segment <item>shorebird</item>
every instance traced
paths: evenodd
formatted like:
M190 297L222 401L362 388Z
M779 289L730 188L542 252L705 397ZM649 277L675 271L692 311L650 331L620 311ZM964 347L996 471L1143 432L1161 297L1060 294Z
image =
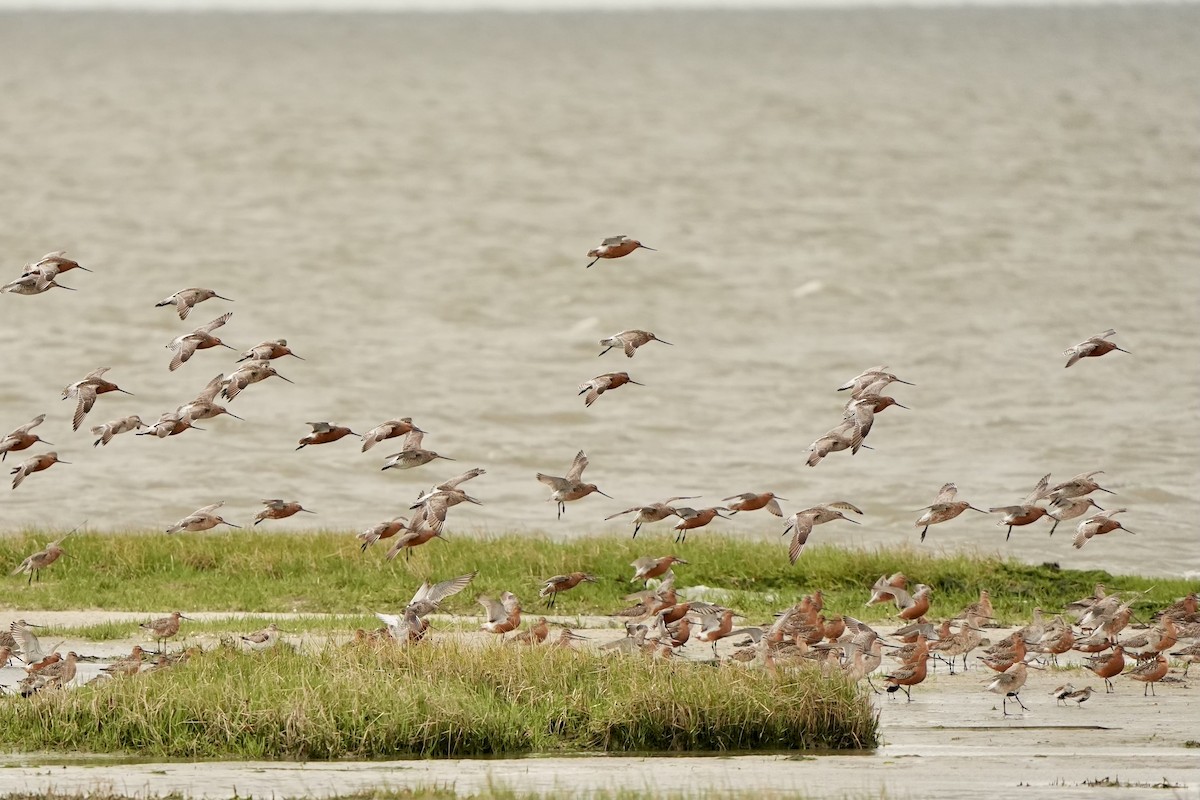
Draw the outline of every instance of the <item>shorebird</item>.
M222 393L225 398L231 401L250 385L267 379L271 377L277 377L289 383L294 383L280 374L268 362L260 361L249 361L244 363L227 378L224 382Z
M246 643L253 649L267 649L273 646L277 643L280 631L276 623L271 622L266 628L248 635L240 637L242 641Z
M553 608L558 594L574 588L581 582L587 582L594 583L598 580L595 575L582 572L573 572L568 574L553 576L544 582L539 592L539 596L547 599L547 608Z
M20 658L28 665L32 665L50 655L57 649L57 645L48 651L43 649L38 638L30 628L41 627L22 619L10 623L9 630L12 641L11 646L20 652Z
M57 283L53 277L48 278L40 272L35 272L23 276L0 287L0 293L9 293L23 295L35 295L43 293L52 288L59 288L73 291L75 289Z
M1002 673L991 680L987 687L987 691L1002 695L1002 701L1003 715L1008 717L1006 704L1009 697L1013 698L1023 710L1028 711L1019 698L1019 693L1027 678L1027 665L1023 662L1016 662Z
M166 640L173 637L179 632L181 620L194 621L181 614L181 612L176 611L168 616L143 623L138 626L152 633L160 649L165 646Z
M401 531L407 529L407 519L403 517L396 517L390 520L379 523L357 534L356 538L362 542L360 549L364 552L371 545L381 540L391 538Z
M1106 339L1116 335L1116 330L1110 329L1102 333L1092 337L1064 351L1063 355L1069 357L1065 367L1069 368L1079 360L1086 357L1097 357L1102 356L1114 350L1130 353Z
M521 607L519 599L511 592L505 591L497 602L486 596L480 596L477 601L485 610L487 618L481 625L481 630L496 634L504 634L516 629L520 626Z
M380 469L384 470L392 468L407 469L424 465L436 459L451 460L455 459L443 456L434 451L421 448L424 432L416 428L407 433L400 452L388 456L388 462Z
M650 579L659 577L670 572L674 564L688 564L686 560L673 555L658 557L641 557L630 564L635 570L635 575L629 582L641 581L645 586Z
M748 492L724 498L722 502L735 501L729 504L730 513L735 514L741 511L752 511L766 508L769 513L777 517L784 516L777 500L788 500L771 492L767 492L759 494Z
M100 667L100 671L112 676L131 676L137 674L144 662L144 650L138 645L134 645L129 656Z
M931 588L924 584L918 584L916 590L896 615L901 619L909 621L918 620L928 612L931 601Z
M50 543L46 548L27 557L21 563L11 574L15 576L22 573L29 573L28 586L36 577L40 582L40 571L55 563L62 556L67 555L60 545L68 537L79 528L71 530L61 538Z
M645 246L639 241L624 235L604 238L600 246L589 251L587 257L594 259L587 265L588 269L600 259L611 259L623 257L640 248L653 251L656 249Z
M586 393L585 402L585 407L589 407L597 400L600 395L609 390L628 384L643 386L645 385L633 380L625 371L616 373L607 373L596 377L585 383L579 385L578 394L582 395Z
M1063 499L1081 498L1093 492L1099 491L1111 494L1117 493L1102 487L1094 480L1093 476L1104 473L1098 470L1080 474L1064 482L1059 483L1050 488L1046 496L1052 501Z
M840 511L849 511L860 515L864 513L855 506L845 501L837 501L816 506L796 512L788 520L782 535L793 534L789 549L789 559L792 564L796 563L809 536L816 525L839 520L843 520L858 524L856 520L844 516Z
M809 448L809 455L805 463L810 467L814 467L825 457L830 453L850 449L854 455L863 446L862 439L862 430L856 419L848 419L813 441Z
M711 507L697 510L692 508L680 507L676 509L676 514L681 520L672 528L677 531L675 543L686 542L687 531L706 526L717 517L729 519L719 512L730 510L724 507Z
M406 560L410 559L413 548L427 543L435 538L442 538L442 522L436 518L430 518L427 513L428 506L422 506L409 522L405 533L397 537L385 556L385 560L390 561L396 558L401 550L406 550Z
M197 288L189 288L178 292L156 303L156 307L175 306L180 319L185 320L193 306L208 299L217 298L232 302L232 299L221 296L211 289Z
M1124 513L1127 509L1119 508L1100 512L1082 521L1078 524L1073 542L1074 548L1079 549L1092 537L1109 533L1115 530L1124 530L1131 534L1136 533L1122 525L1120 521L1113 519L1116 514Z
M837 388L837 391L850 390L852 395L856 397L860 395L871 394L878 394L881 389L894 382L910 385L916 385L909 382L902 380L887 371L888 366L878 366L866 370Z
M99 437L93 443L94 447L108 444L116 435L132 431L137 431L148 426L136 415L115 419L90 429L92 434Z
M1130 678L1145 683L1144 696L1155 696L1154 684L1165 677L1169 669L1166 657L1160 653L1152 660L1148 660L1136 667L1127 674Z
M669 498L665 501L660 503L652 503L640 506L635 506L607 517L605 521L634 512L638 512L634 520L634 526L633 539L639 533L641 525L662 521L677 514L676 508L672 505L675 501L689 499L696 499L698 496L678 496Z
M865 606L895 601L898 609L901 607L897 590L906 594L907 578L903 573L897 572L890 576L883 575L873 583L871 596Z
M541 617L526 630L518 632L516 635L507 641L517 644L536 645L542 644L548 637L549 633L549 625L546 617Z
M1081 516L1093 507L1100 511L1104 510L1089 497L1078 497L1074 498L1057 498L1052 500L1050 508L1046 514L1055 520L1050 532L1051 537L1059 523Z
M396 641L406 643L419 641L425 634L428 628L428 622L423 618L438 609L442 601L462 591L477 575L477 570L433 585L426 579L399 615L376 613L377 617L387 626L387 630Z
M1125 665L1123 646L1118 643L1111 652L1084 659L1083 666L1092 671L1104 680L1107 694L1115 691L1110 679L1121 673Z
M267 507L255 515L254 526L266 519L282 519L290 517L300 512L313 514L317 513L304 508L297 502L286 502L281 499L264 499L260 501Z
M212 335L213 331L222 326L231 318L233 312L228 312L195 329L191 332L177 337L170 342L166 347L175 353L169 365L169 370L174 371L189 360L197 350L208 349L219 346L235 349L217 337Z
M25 479L29 475L47 469L56 463L69 464L71 463L59 459L56 452L51 452L30 457L11 470L11 474L15 476L12 483L12 489L17 488Z
M926 511L915 523L916 527L923 527L920 537L920 541L924 541L929 527L955 518L968 509L982 513L988 513L963 501L954 500L958 490L954 482L943 485L933 503L921 510Z
M21 451L27 449L37 442L53 446L51 442L41 439L38 435L29 433L32 429L42 424L46 418L46 414L40 414L29 422L15 429L0 439L0 460L5 460L8 453Z
M366 452L376 444L385 440L407 434L415 430L422 434L426 432L414 426L410 417L399 419L389 420L371 429L363 437L362 452Z
M26 265L22 273L22 277L34 274L40 274L48 279L52 279L65 272L75 269L92 272L89 268L84 267L76 261L65 257L65 251L54 251L43 256L36 262Z
M244 421L241 417L232 413L225 407L215 403L216 396L227 386L224 374L219 374L207 383L205 387L192 401L178 407L174 413L182 418L186 417L190 422L214 418L222 414Z
M64 687L76 677L78 653L70 650L64 658L47 666L40 671L41 684L38 688L54 685Z
M449 508L465 502L481 505L480 501L470 496L463 490L459 488L462 484L487 473L484 468L473 468L433 487L429 490L420 494L415 503L409 508L416 509L421 505L436 501L440 503L444 501L445 507ZM441 516L444 522L444 511Z
M594 484L582 484L582 474L590 462L584 452L580 450L576 455L570 468L565 477L552 476L541 473L536 474L536 479L552 488L552 494L549 500L556 502L559 520L565 510L565 503L581 499L593 493L612 498L603 492Z
M307 424L312 427L312 432L299 440L299 445L296 450L301 449L309 445L316 445L334 442L348 435L359 436L348 427L335 425L328 422L308 422Z
M191 418L178 410L162 412L159 418L153 425L147 426L147 430L135 432L136 436L154 436L158 438L163 438L180 434L190 429L201 430L205 429L194 426Z
M1200 663L1200 643L1196 643L1177 651L1173 651L1169 654L1185 662L1185 668L1183 674L1185 678L1192 663Z
M183 531L196 532L208 530L222 523L231 527L239 528L239 526L229 522L213 512L224 505L224 500L198 509L191 514L183 518L165 531L169 534Z
M927 660L922 657L914 662L902 664L885 677L886 691L893 695L899 688L904 690L909 702L911 702L911 687L919 684L924 681L927 676Z
M638 348L652 341L656 341L668 345L673 344L659 338L653 332L635 329L630 329L600 340L599 344L605 348L598 356L602 356L614 348L621 347L627 357L632 358Z
M78 398L77 407L73 417L73 430L78 430L84 417L93 407L99 395L115 391L131 395L133 394L122 389L114 383L104 379L103 375L109 371L111 367L103 367L92 371L81 380L71 384L63 389L62 396L64 400L74 396Z
M1013 527L1031 524L1047 514L1047 509L1036 504L1048 496L1049 474L1047 474L1038 483L1021 505L990 508L989 513L1000 513L1004 515L998 526L1008 526L1006 541L1010 538Z
M306 360L293 352L287 344L287 339L277 339L262 342L240 354L237 363L249 360L271 360L289 355L301 360Z

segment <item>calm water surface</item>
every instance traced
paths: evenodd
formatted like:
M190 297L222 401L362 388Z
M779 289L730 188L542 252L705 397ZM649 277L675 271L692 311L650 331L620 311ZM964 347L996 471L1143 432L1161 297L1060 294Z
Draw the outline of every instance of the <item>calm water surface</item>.
M0 525L161 529L198 506L225 499L231 520L246 525L262 497L295 497L320 515L276 523L272 532L311 526L357 529L402 512L421 488L478 464L489 471L470 488L487 505L452 511L449 533L538 528L564 535L627 530L604 515L669 495L702 494L704 504L741 491L775 489L789 510L841 498L865 509L864 526L825 526L809 541L864 545L916 543L915 514L949 480L976 506L1016 504L1046 471L1060 479L1098 468L1137 536L1113 534L1073 551L1068 524L1051 540L1043 521L1005 538L993 519L972 515L932 529L924 547L996 551L1076 566L1171 574L1200 572L1200 373L1193 347L1200 336L1200 8L1125 8L504 15L5 15L0 22L0 255L10 277L44 252L63 248L96 271L63 276L76 291L0 298L0 429L49 413L41 432L68 461L0 496ZM232 352L205 351L172 374L166 342L229 309L235 313L220 335L239 349L282 336L306 359L275 362L288 379L253 386L230 407L247 421L217 420L169 441L126 435L97 450L86 430L74 434L60 389L99 365L134 396L101 396L87 425L134 413L150 418L191 398L214 374L232 369ZM877 421L868 450L804 466L809 443L840 420L843 380L881 363L917 385L892 392L913 410L888 409ZM458 461L380 472L388 443L364 455L352 440L293 451L311 419L346 423L360 432L390 417L410 415L429 432L425 445ZM533 473L562 474L581 447L593 460L586 476L610 495L573 503L560 523ZM1116 353L1064 370L1061 350L1111 326L1131 355ZM187 286L211 286L236 301L201 304L185 324L154 302ZM596 358L600 336L643 327L676 344ZM659 248L584 270L587 249L620 232ZM645 385L620 388L585 411L575 385L605 371L626 370ZM714 525L749 536L774 534L781 525L761 512ZM668 527L645 529L648 552L668 547Z

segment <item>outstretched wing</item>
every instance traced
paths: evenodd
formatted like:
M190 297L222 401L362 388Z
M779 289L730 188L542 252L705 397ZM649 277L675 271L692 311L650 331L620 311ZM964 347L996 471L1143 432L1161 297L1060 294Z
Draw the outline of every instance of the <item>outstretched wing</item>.
M570 468L567 473L566 478L569 482L577 483L581 481L582 474L590 462L582 449L577 454Z
M435 605L439 604L443 600L460 592L477 576L478 572L474 571L446 581L431 585L426 581L413 597L410 605L423 601Z

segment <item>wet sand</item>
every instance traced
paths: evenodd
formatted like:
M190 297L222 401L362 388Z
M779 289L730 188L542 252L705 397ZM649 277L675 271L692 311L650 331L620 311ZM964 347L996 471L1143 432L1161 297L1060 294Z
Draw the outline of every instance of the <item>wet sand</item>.
M510 759L411 760L386 762L268 762L128 763L105 757L76 758L71 754L23 754L0 756L0 793L33 789L79 792L105 789L143 797L178 792L192 797L267 796L330 796L380 787L452 786L463 794L500 786L561 796L628 789L680 793L732 790L816 796L954 797L986 787L1016 797L1200 797L1200 751L1184 744L1200 738L1194 721L1200 718L1200 697L1195 680L1180 680L1176 669L1157 687L1158 697L1143 697L1143 685L1119 676L1114 694L1103 694L1103 682L1083 669L1032 671L1021 698L1030 710L1003 718L999 697L982 690L992 673L981 666L952 676L942 666L914 691L912 703L882 695L876 697L885 743L873 753L848 755L779 754L773 755L523 757ZM11 612L49 624L92 624L111 619L145 619L146 614L119 612ZM1084 706L1059 707L1046 692L1065 681L1100 689ZM67 640L63 647L107 657L125 652L141 639L98 643ZM588 628L585 633L599 643L621 635L614 629ZM208 634L190 637L186 643L212 646L220 637ZM98 672L100 664L80 664L81 681ZM0 681L10 684L21 673L4 668ZM995 641L1008 633L998 629L988 635ZM693 657L704 657L708 648L694 648ZM221 618L226 614L195 614L200 618ZM488 640L482 634L456 634Z

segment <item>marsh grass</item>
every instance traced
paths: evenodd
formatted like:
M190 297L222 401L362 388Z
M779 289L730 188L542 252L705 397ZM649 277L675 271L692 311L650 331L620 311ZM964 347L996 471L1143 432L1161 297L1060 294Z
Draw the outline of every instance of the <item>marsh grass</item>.
M369 644L327 648L305 656L283 647L250 654L225 646L202 654L175 668L66 691L45 691L23 702L0 703L0 748L28 751L119 752L166 758L321 759L409 756L444 757L556 752L672 752L874 748L878 741L878 718L863 690L839 674L824 676L816 666L773 674L736 665L713 666L682 661L658 661L548 647L478 646L443 640L413 647Z
M601 579L559 596L556 615L608 614L625 606L621 596L632 590L630 562L639 556L675 553L691 562L676 569L680 587L709 587L703 594L752 617L762 617L819 588L825 593L827 609L874 619L888 617L894 610L886 606L863 608L870 584L881 575L899 571L933 587L933 616L948 614L977 599L979 588L989 589L1000 621L1027 620L1034 606L1052 610L1089 593L1099 580L1115 591L1150 591L1135 602L1134 611L1141 617L1192 590L1187 581L1111 575L1102 571L1063 570L1051 565L1030 565L988 556L938 556L910 548L855 550L816 546L807 549L797 566L788 565L782 544L730 535L699 536L678 547L659 535L631 539L607 535L558 542L537 534L476 537L452 534L418 549L410 560L384 561L380 545L362 554L352 533L265 534L236 532L169 535L152 533L76 534L65 545L71 555L44 571L42 581L27 587L20 578L9 578L8 604L27 610L116 609L157 613L175 609L261 613L338 613L364 616L402 606L426 577L440 580L477 569L480 574L469 589L443 605L449 613L477 614L476 596L512 590L521 597L528 613L537 609L536 589L546 577L575 570L595 572ZM0 538L0 564L14 566L55 536L27 533Z
M435 785L404 788L382 788L330 796L327 800L539 800L545 798L562 798L583 797L594 800L801 800L808 796L791 791L702 789L684 792L653 790L598 790L574 788L556 789L544 793L521 791L497 785L473 791L458 792L455 788ZM141 800L140 796L97 791L75 794L50 792L21 792L0 796L0 800ZM860 793L842 795L850 800L865 800L869 798L885 798L884 794ZM174 793L157 795L157 800L189 800L185 794ZM231 794L227 800L252 800L253 795ZM287 796L272 794L270 800L288 800ZM214 797L209 791L205 796Z

